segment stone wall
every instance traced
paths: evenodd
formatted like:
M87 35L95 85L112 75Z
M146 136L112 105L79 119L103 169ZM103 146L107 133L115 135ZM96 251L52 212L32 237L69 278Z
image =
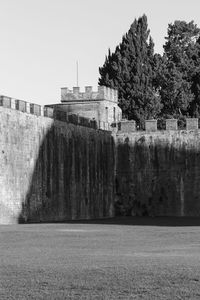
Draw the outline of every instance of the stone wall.
M118 103L118 91L105 86L98 86L98 91L93 91L93 90L92 86L86 86L85 89L84 93L80 91L80 87L73 87L73 90L68 89L70 88L65 87L61 88L61 102L65 102L75 100L81 101L82 100L91 100L89 101L98 100L106 100Z
M38 116L43 116L57 120L70 123L77 125L89 127L93 128L97 128L97 124L96 120L82 116L82 117L77 114L74 114L70 112L68 113L67 111L63 110L55 110L50 106L52 105L43 106L25 101L9 97L2 95L0 95L0 106L1 106L5 108L9 108Z
M171 216L200 216L200 130L186 130L184 131L178 131L137 132L130 134L118 134L116 138L117 155L116 198L116 203L117 213L127 215Z
M189 120L186 125L187 130L175 130L177 125L175 120L165 127L169 130L157 131L136 131L135 123L128 121L121 125L121 130L117 134L95 129L95 124L85 124L92 127L79 126L85 119L80 122L79 118L74 115L66 116L64 112L53 118L51 110L44 111L44 116L41 116L41 110L37 107L15 101L2 97L0 106L0 123L0 223L60 221L75 219L84 219L108 217L114 216L114 199L116 206L116 212L125 215L174 216L200 216L200 132L197 120ZM130 126L132 133L125 132ZM73 124L67 123L72 118ZM50 114L51 118L45 116Z
M83 219L109 217L113 217L114 181L114 143L110 133L105 131L95 130L91 128L84 127L63 122L50 118L28 114L12 109L0 107L0 166L1 170L0 177L0 223L14 223L26 221L40 222L45 221L63 221L73 219Z
M45 106L50 107L54 109L54 111L62 111L68 114L76 114L83 117L96 120L99 129L108 130L112 130L112 127L121 121L122 115L121 109L118 105L118 91L104 86L98 86L98 91L93 91L91 86L85 87L85 92L80 92L80 87L74 87L72 91L67 88L61 88L61 103L58 103Z
M64 112L69 115L69 114L73 114L78 115L81 117L87 118L91 120L95 118L97 125L99 129L108 130L112 130L112 126L110 126L114 123L119 123L121 116L121 110L118 106L118 105L109 101L105 100L103 101L96 102L94 101L89 102L71 103L65 104L61 103L61 104L50 105L54 110L54 112L61 111L59 112Z

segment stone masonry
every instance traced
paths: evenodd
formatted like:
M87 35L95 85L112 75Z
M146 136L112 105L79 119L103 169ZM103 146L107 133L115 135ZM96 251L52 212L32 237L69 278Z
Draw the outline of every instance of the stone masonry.
M72 92L64 88L61 93L61 103L43 107L39 105L0 95L0 223L63 221L67 220L112 217L119 212L126 215L175 216L200 216L200 133L198 119L186 119L186 130L178 130L177 120L166 120L166 130L157 130L157 120L145 120L145 130L138 130L134 120L121 120L121 111L118 107L117 92L100 86L97 92L93 92L91 87L86 87L85 92L81 93L77 87ZM118 132L98 129L109 129L114 122L120 123Z
M85 92L80 92L80 87L74 87L72 91L67 88L61 88L61 103L50 105L54 110L59 111L63 111L69 114L74 114L90 119L95 119L97 123L99 129L107 130L111 130L112 126L116 128L116 124L120 122L122 117L122 112L118 104L118 93L116 90L108 88L104 86L99 86L97 91L93 91L91 86L85 86Z

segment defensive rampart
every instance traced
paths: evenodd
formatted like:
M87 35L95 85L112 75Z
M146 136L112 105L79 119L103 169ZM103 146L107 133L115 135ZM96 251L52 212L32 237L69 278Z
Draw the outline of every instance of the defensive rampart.
M141 131L133 132L129 134L124 132L118 133L116 139L117 156L116 183L116 209L118 214L130 215L169 216L200 216L200 131L197 126L195 130L178 130L156 131ZM193 127L192 120L186 125Z
M114 201L117 213L128 215L169 216L200 216L200 131L197 119L186 119L186 130L178 130L177 121L173 119L166 121L166 130L158 131L156 120L146 120L145 125L145 131L138 131L134 121L121 121L119 133L98 130L93 121L63 112L55 112L49 107L44 108L37 105L7 97L1 96L0 101L0 223L63 221L74 219L84 219L108 217L114 216Z
M0 223L11 223L24 222L63 221L73 219L109 217L113 217L114 181L114 146L113 139L110 132L103 131L64 122L51 118L18 110L14 107L12 108L0 107Z
M9 108L29 114L37 116L42 116L62 121L67 123L71 123L77 125L88 127L96 129L97 127L96 121L92 119L84 117L82 117L76 114L64 112L65 111L58 111L49 106L43 106L25 101L13 98L6 96L0 95L0 106L1 106L5 108ZM107 124L102 124L105 126L103 127L108 127Z

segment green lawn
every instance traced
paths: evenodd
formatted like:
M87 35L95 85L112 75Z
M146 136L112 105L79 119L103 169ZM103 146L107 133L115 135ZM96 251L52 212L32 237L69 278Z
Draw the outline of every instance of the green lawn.
M147 224L143 221L140 226L130 220L126 225L111 221L110 224L80 223L50 224L0 225L0 299L21 299L116 299L200 299L200 226L169 226L160 222Z

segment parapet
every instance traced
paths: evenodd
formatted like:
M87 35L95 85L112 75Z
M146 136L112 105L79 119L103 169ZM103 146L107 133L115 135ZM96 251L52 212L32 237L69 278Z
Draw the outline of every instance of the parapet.
M39 117L41 116L51 118L55 120L56 120L81 126L90 127L88 128L98 129L109 130L109 124L104 122L101 124L97 124L96 120L83 117L75 114L67 113L62 111L56 110L50 105L45 106L41 106L37 104L31 103L21 100L1 95L0 96L0 106L10 109L17 110L21 112L31 114L36 116Z
M136 127L136 124L134 120L122 120L119 124L119 133L128 133L135 132L139 130L141 130ZM173 131L181 129L178 126L178 120L176 119L167 119L165 120L164 121L164 128L162 128L162 130L164 129L167 131ZM186 118L185 121L185 130L198 130L199 128L199 122L198 118ZM157 120L153 119L149 120L145 120L145 131L150 132L154 132L158 130L158 124Z
M145 130L148 131L156 131L157 129L157 120L145 120Z
M135 132L136 130L136 122L133 120L124 120L122 119L120 123L120 131L123 132Z
M0 106L7 108L15 109L19 111L32 114L38 116L44 116L44 111L43 106L41 106L37 104L27 102L22 100L16 99L9 97L1 95L0 96Z
M93 90L92 86L86 86L85 88L85 92L80 92L80 88L78 87L73 87L73 90L69 90L67 87L61 88L61 102L74 101L80 101L99 100L106 100L118 103L118 91L114 89L112 89L108 87L102 86L98 86L98 91L93 91Z
M1 95L0 96L0 106L11 109L14 109L25 113L32 114L36 116L42 116L51 118L65 122L71 123L82 126L98 129L113 131L112 127L109 123L100 121L98 125L96 120L87 118L74 114L70 114L65 112L59 111L54 109L51 105L41 106L37 104L31 103L21 100ZM86 92L83 94L93 94L97 93L99 98L95 98L101 100L107 98L105 97L113 99L113 97L117 95L117 91L107 88L103 86L99 86L98 92L92 92L92 87L86 87ZM129 133L137 131L138 129L134 120L122 120L118 125L119 129L119 133ZM199 118L186 118L185 129L188 130L199 130ZM149 132L156 131L158 130L158 124L157 120L145 120L145 130ZM164 126L166 130L178 130L178 119L166 119ZM79 88L74 90L73 94L75 92L79 94ZM103 96L100 98L101 94ZM110 91L115 91L115 93L113 92Z
M198 118L190 118L186 119L186 130L194 130L198 129Z
M166 130L177 130L178 128L177 119L166 119Z

